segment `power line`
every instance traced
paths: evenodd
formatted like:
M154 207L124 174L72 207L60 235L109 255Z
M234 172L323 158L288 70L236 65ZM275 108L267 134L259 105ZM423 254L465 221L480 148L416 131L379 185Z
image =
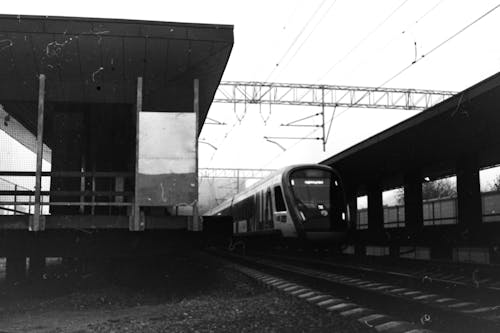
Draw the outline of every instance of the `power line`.
M446 0L440 0L429 9L411 24L407 25L402 31L402 32L396 35L381 48L374 52L379 53L384 50L390 45L398 39L413 27L417 24L419 23L445 1ZM367 59L365 57L365 60L357 63L356 68L349 73L347 77L349 78L355 72L359 69L361 65L365 64ZM370 53L369 52L370 56L369 60L373 60L373 53Z
M306 37L295 51L293 55L289 58L285 66L281 67L281 71L285 70L292 61L300 51L315 31L317 28L327 16L328 14L334 6L338 0L334 0L328 9L324 12L322 17L317 21L315 25Z
M378 87L381 87L388 83L394 79L399 76L411 67L420 61L425 57L428 56L438 49L472 26L487 16L500 7L500 4L498 4L492 8L470 23L449 37L445 40L434 47L428 52L415 60L407 66L401 70Z
M267 166L279 157L296 146L301 142L309 138L316 132L319 130L317 129L315 129L309 133L302 138L297 141L289 147L284 150L276 155L275 157L270 160L265 164L260 168L263 168Z
M399 76L411 67L416 64L425 57L428 56L449 42L475 24L493 12L500 7L500 4L498 4L474 20L440 43L435 46L428 52L415 60L410 64L398 72L379 86L378 88L382 87ZM314 134L318 130L316 129L310 133L290 147L286 151L282 152L275 157L263 166L268 165L284 153L294 147L299 143ZM348 107L336 115L331 121L337 118L353 107Z
M328 69L326 73L317 80L316 82L318 82L322 80L338 65L346 59L370 37L382 27L398 10L406 4L409 0L406 0L402 3L396 8L380 23L366 35L352 48L339 60L332 66Z
M280 59L276 64L272 71L271 72L268 76L265 81L268 81L274 73L284 59L288 54L300 37L311 22L317 14L320 9L326 1L327 0L323 0L320 4L316 9L312 15L296 36L288 48Z
M276 45L280 38L283 33L284 30L286 30L290 23L293 22L292 18L293 18L299 7L301 3L301 1L299 0L296 4L294 8L291 13L286 20L281 30L273 40L271 44L272 45ZM262 67L263 60L261 59L258 64L254 66L253 76L255 77L258 68ZM269 58L264 59L267 61L268 59Z
M380 49L377 52L384 50L398 38L407 31L417 24L426 17L445 1L446 0L441 0L436 3L422 15L418 18L411 24L404 28L401 34L398 34L398 36L393 38ZM327 142L330 135L331 130L334 117L335 117L336 112L336 108L335 108L330 119L329 124L326 140ZM359 68L359 65L364 63L367 61L359 63L358 62L357 68ZM354 71L351 71L351 75L352 73ZM415 45L416 47L416 43L415 41ZM346 111L341 112L342 113Z
M428 56L435 51L447 43L466 30L487 16L500 7L500 4L498 4L492 8L473 21L462 28L439 44L434 47L428 52L424 54L419 58L415 59L414 61L381 84L379 87L380 88L393 80L402 74L425 57ZM350 106L338 113L335 117L331 119L331 122L339 117L353 107Z

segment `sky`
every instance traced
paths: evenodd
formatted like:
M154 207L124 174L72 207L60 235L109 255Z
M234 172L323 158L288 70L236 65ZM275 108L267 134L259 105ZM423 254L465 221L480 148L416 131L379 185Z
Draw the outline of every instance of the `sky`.
M239 1L235 0L131 1L30 1L16 0L2 3L1 12L5 14L19 14L116 18L234 25L234 47L223 77L223 81L256 81L428 89L460 91L498 72L500 67L500 7L462 31L466 26L497 5L499 1L481 0L474 1L454 0L383 0L379 1L359 0L269 0ZM205 125L200 136L202 143L199 147L199 166L221 168L276 168L290 164L321 161L417 113L414 111L356 109L336 109L325 153L319 141L302 138L319 136L308 128L287 128L279 125L319 112L318 108L272 106L213 104L208 116L227 125ZM294 140L276 140L279 145L266 141L263 136L290 136L299 138ZM326 109L326 117L329 124L333 109ZM318 124L319 119L311 119L309 124ZM417 62L402 72L413 62Z

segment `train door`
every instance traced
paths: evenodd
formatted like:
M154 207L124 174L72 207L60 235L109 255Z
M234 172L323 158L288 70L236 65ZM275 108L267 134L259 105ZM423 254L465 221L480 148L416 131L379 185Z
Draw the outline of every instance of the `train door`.
M287 212L285 203L282 191L281 186L278 185L273 188L274 194L274 204L275 211L273 215L275 226L282 224L287 222Z
M295 237L297 236L295 227L289 216L286 206L282 189L280 185L276 185L273 189L274 207L273 219L274 223L274 228L281 231L283 237Z
M265 227L265 195L264 191L260 191L259 194L259 215L258 226L259 230L263 230Z
M259 230L263 229L261 227L261 197L260 192L256 192L254 196L255 206L254 206L255 226L255 230Z
M264 229L273 229L273 210L272 197L271 190L272 189L268 188L265 194L265 200L264 221Z

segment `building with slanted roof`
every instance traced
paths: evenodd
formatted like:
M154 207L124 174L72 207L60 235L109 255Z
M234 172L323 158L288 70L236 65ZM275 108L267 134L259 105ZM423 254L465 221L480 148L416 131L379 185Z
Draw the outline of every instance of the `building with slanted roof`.
M197 165L197 140L232 50L233 42L233 26L222 25L80 18L0 15L0 79L1 129L36 154L36 170L0 170L0 177L9 181L25 177L31 179L36 188L0 189L0 207L7 208L14 215L0 215L0 253L9 256L13 251L20 256L26 257L50 247L55 251L59 247L41 244L34 246L33 239L43 242L59 241L60 248L70 253L77 230L104 230L122 232L196 229L196 206L198 194ZM42 170L42 160L50 163L50 170ZM41 183L50 185L43 189Z

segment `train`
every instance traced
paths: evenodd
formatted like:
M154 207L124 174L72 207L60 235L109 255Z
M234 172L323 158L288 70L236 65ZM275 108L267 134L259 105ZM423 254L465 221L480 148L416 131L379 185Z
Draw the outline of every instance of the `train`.
M252 236L278 235L284 239L314 242L328 242L333 244L342 242L346 237L349 226L349 214L343 185L339 174L332 167L316 164L302 164L288 166L274 172L268 176L242 191L205 213L205 216L216 217L216 216L232 218L233 236L247 237Z

